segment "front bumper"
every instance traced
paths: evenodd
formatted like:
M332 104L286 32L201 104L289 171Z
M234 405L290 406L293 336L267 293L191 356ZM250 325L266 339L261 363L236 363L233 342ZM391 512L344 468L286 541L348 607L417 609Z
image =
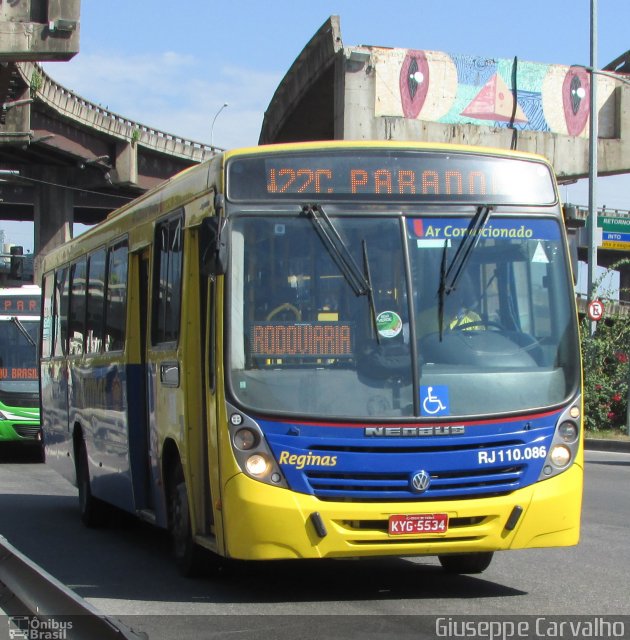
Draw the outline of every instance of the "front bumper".
M369 556L417 556L555 546L577 545L579 538L583 470L577 462L562 474L503 496L429 502L345 502L323 501L311 496L259 483L239 473L226 483L222 501L225 538L225 556L247 560L306 558L335 558ZM413 534L392 536L388 534L388 519L391 514L448 513L450 529L444 534ZM516 505L524 509L514 528L509 531L505 526ZM317 532L313 517L315 512L326 530L326 535Z
M0 424L0 442L21 442L34 444L42 442L42 430L39 422L16 422Z

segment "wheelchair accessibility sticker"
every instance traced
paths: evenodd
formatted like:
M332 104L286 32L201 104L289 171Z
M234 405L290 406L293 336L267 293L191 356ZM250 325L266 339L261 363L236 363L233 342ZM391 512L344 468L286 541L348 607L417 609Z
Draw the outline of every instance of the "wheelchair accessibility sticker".
M434 386L420 386L421 415L426 416L439 416L450 415L450 411L448 390L448 386L442 385Z

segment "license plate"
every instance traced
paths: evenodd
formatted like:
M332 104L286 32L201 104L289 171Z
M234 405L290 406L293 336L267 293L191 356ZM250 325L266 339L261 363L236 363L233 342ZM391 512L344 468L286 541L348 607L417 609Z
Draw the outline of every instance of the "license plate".
M412 515L398 514L390 516L388 531L389 535L420 534L439 534L446 533L448 529L448 514L444 513L438 513L436 514L414 514Z

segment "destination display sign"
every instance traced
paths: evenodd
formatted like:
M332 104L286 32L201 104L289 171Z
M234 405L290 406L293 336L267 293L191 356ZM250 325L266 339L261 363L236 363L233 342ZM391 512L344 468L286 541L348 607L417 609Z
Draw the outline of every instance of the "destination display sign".
M0 294L0 315L23 316L33 316L38 317L40 314L40 308L41 300L39 296L35 295L31 295L9 296Z
M38 380L38 371L37 367L0 367L0 380L10 381L27 380Z
M251 355L272 359L296 357L340 358L353 356L352 342L353 338L352 324L337 322L291 323L261 322L253 324L251 334Z
M239 202L291 199L301 201L364 200L471 202L489 204L552 204L557 200L554 183L548 166L539 162L475 154L457 153L434 153L396 149L353 149L352 152L326 150L286 154L268 154L231 159L227 169L227 194L229 200Z

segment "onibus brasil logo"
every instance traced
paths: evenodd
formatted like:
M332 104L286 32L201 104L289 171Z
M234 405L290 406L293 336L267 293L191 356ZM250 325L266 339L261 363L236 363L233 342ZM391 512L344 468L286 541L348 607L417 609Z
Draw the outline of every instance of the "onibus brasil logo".
M51 618L43 619L33 616L10 616L8 620L10 640L67 640L68 636L68 632L72 630L74 624L70 621L62 621Z

